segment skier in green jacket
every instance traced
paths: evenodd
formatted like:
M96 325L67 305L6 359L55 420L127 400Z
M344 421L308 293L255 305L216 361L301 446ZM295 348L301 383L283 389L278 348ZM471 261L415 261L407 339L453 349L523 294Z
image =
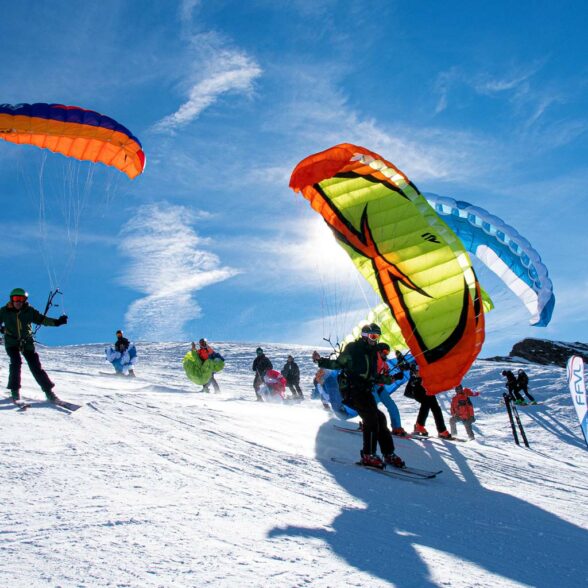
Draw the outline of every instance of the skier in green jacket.
M375 384L388 384L392 382L390 375L378 374L378 354L381 331L379 325L373 323L362 327L361 337L347 344L336 359L321 358L317 350L313 352L312 359L322 368L341 370L338 381L344 403L358 413L363 423L363 448L361 452L361 464L382 469L386 465L401 468L405 467L404 461L396 454L393 440L384 414L378 409L376 400L372 391ZM378 443L383 454L383 460L376 453Z
M13 401L20 401L22 354L26 360L32 374L50 402L54 402L58 399L53 392L54 384L43 369L38 355L35 350L33 334L31 324L50 326L60 326L67 323L68 319L67 315L62 315L58 319L50 318L42 314L28 303L28 294L23 288L16 288L11 291L8 304L0 308L0 322L4 336L4 341L6 352L10 359L8 387L11 392Z

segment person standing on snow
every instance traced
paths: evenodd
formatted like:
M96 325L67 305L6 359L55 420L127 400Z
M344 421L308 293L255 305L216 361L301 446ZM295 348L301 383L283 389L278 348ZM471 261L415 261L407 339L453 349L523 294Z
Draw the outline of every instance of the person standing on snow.
M262 348L258 347L256 350L256 357L253 362L252 369L255 373L253 385L257 399L257 401L264 401L259 391L264 382L263 377L268 370L273 369L272 363L265 355Z
M199 341L198 355L203 362L207 360L212 357L216 353L212 347L208 345L206 338L201 338ZM220 387L215 378L214 372L213 372L208 382L205 384L203 386L202 392L210 393L209 387L212 385L215 393L220 393ZM195 343L192 343L192 350L196 349Z
M475 437L472 428L472 423L475 422L474 409L470 397L479 396L479 392L473 392L470 388L465 388L461 385L455 386L455 395L452 400L451 405L451 412L450 423L451 435L456 436L457 432L456 423L459 421L463 423L469 439L474 441Z
M282 376L286 379L288 389L290 390L293 399L304 400L304 396L300 387L300 370L292 355L288 355L287 360L281 371Z
M391 393L384 384L376 384L374 387L374 394L377 402L381 402L386 408L389 414L393 435L404 437L409 436L402 426L400 414L399 410L395 402L391 397ZM401 369L394 374L390 374L390 366L387 361L388 356L390 352L390 346L385 343L378 343L378 374L388 376L393 380L400 381L396 386L400 386L404 377L404 373ZM408 370L408 363L403 359L405 365Z
M313 352L312 359L322 368L342 370L339 379L342 394L346 403L358 413L363 423L363 448L360 453L362 465L380 468L390 465L401 468L406 466L404 461L394 453L394 443L384 414L378 408L372 390L375 383L390 383L391 378L377 374L378 360L377 345L381 335L381 329L376 323L363 326L360 338L347 344L338 357L333 360L321 357L317 351ZM378 443L383 455L383 459L376 454Z
M508 370L503 370L501 373L502 376L506 377L506 381L505 386L508 391L508 395L513 402L518 405L526 404L523 398L520 394L518 390L517 380L514 375L512 371Z
M530 401L530 405L536 405L537 403L533 396L528 392L528 386L529 380L528 376L524 370L520 369L519 368L516 380L517 386L517 391L521 397L520 393L522 390L527 397Z
M423 387L418 365L413 363L410 368L411 372L410 379L405 388L405 396L415 399L420 404L420 408L414 428L413 435L424 436L429 436L428 432L425 427L426 419L431 411L434 417L436 427L440 438L448 439L452 439L452 435L447 431L442 411L436 396L428 395L426 389Z
M0 309L0 324L3 324L5 350L10 359L9 376L7 388L11 391L12 398L14 402L20 401L22 355L25 359L33 376L45 394L48 401L55 402L59 400L53 392L54 384L43 369L38 355L35 350L33 335L31 324L50 326L60 326L68 323L68 315L62 315L57 319L51 318L42 314L28 303L28 294L23 288L14 288L10 294L10 301Z

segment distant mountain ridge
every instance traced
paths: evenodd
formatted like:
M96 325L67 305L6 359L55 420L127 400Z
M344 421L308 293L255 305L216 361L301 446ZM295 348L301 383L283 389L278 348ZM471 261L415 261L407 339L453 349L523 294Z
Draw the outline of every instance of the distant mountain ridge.
M490 361L512 361L523 360L542 365L555 365L561 367L565 367L570 356L575 355L581 356L588 363L588 344L577 342L572 343L530 338L525 338L514 345L508 356L498 356L485 358Z

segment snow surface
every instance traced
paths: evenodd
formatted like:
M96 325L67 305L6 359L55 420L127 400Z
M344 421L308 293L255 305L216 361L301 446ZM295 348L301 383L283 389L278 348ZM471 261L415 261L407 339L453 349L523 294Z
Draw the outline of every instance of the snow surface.
M41 401L43 396L24 365L23 396L39 400L27 412L17 412L9 401L0 402L2 457L0 500L2 507L0 586L126 586L419 587L439 586L472 587L532 586L565 588L587 586L588 518L588 455L571 402L563 368L523 364L531 379L531 392L544 404L519 409L532 448L518 448L513 442L505 410L498 402L503 389L500 370L514 365L479 360L463 383L483 393L475 402L477 441L465 443L397 440L397 452L411 465L445 470L437 479L417 482L388 478L366 470L331 462L331 456L357 458L362 437L334 430L334 421L317 400L294 404L269 404L254 402L251 365L257 344L213 344L228 360L219 378L222 394L201 394L184 376L181 363L187 344L140 344L136 380L99 375L111 367L104 363L104 344L38 349L61 398L86 405L72 415ZM280 369L290 352L298 358L307 395L314 370L307 348L267 344L266 353ZM418 405L395 392L406 429L414 424ZM1 377L7 378L7 360L0 359ZM446 411L450 395L440 395ZM427 426L434 431L432 415Z

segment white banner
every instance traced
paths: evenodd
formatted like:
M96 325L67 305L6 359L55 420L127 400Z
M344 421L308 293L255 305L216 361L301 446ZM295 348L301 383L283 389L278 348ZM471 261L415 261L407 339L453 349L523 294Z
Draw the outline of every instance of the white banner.
M568 360L567 369L568 383L574 406L576 410L584 436L585 441L588 445L588 422L587 397L584 374L584 362L582 358L578 356L573 356Z

